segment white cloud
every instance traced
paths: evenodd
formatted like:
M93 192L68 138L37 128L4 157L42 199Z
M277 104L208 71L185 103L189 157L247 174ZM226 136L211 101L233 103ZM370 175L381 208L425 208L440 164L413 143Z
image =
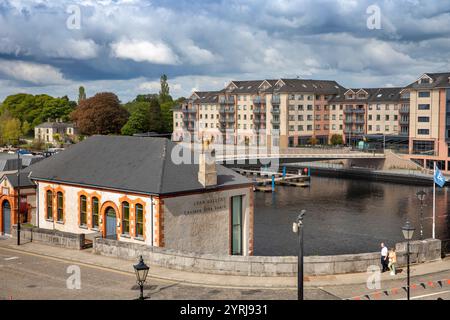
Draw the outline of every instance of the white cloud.
M156 64L160 64L175 65L179 63L179 59L167 45L161 42L156 42L133 40L123 40L111 44L112 53L114 57L122 59L129 59L138 62L148 62Z
M28 62L15 60L8 60L0 59L0 73L9 78L14 79L20 81L24 81L39 85L62 84L66 82L60 70L56 68L49 65Z
M46 41L41 42L41 48L47 51L48 56L52 57L63 58L70 58L83 60L84 59L91 59L97 57L100 47L91 39L84 39L78 40L72 39L66 40L61 43L57 43L52 39L46 39Z
M196 65L203 65L215 63L221 60L217 57L210 51L206 49L198 47L198 46L191 42L186 42L181 45L180 48L186 58L187 62Z

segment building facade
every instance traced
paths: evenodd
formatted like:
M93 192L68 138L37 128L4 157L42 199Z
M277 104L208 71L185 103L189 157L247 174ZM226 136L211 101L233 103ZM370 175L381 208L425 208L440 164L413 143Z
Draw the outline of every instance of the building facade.
M182 140L185 135L193 137L214 137L215 141L222 143L229 144L274 146L282 148L308 143L313 138L322 143L328 143L332 130L330 125L331 113L329 106L329 100L345 89L334 81L320 80L286 79L277 80L231 81L223 90L210 92L195 92L186 103L174 110L174 127L173 140L178 141ZM339 129L335 129L336 133L340 133Z
M73 140L78 134L78 130L73 123L65 123L59 120L54 122L47 122L37 125L34 130L35 132L35 139L39 141L53 145L62 144L69 140Z
M18 190L19 182L17 173L5 174L0 180L0 234L5 235L11 235L11 227L17 223L18 219ZM21 223L29 223L36 224L36 186L28 177L28 173L21 173L20 178L20 219Z
M404 88L403 92L410 95L410 115L409 138L410 158L417 163L429 169L433 169L434 164L445 172L450 173L450 73L426 73L414 82Z
M93 136L54 156L31 166L31 179L36 183L38 204L37 219L41 228L54 229L74 233L96 234L121 241L194 252L245 255L253 255L253 189L250 181L227 168L204 161L207 150L198 155L199 161L195 162L196 155L185 149L180 149L171 141L161 138L110 136ZM71 167L63 165L71 162Z

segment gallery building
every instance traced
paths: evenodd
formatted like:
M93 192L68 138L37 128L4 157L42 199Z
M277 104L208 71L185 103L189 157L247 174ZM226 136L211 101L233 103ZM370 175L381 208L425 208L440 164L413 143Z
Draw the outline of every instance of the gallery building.
M253 255L253 189L250 181L232 170L215 164L214 151L207 149L196 155L165 138L111 136L93 136L65 150L30 167L30 177L37 185L37 223L39 228L52 229L79 234L96 234L121 241L192 252L249 255Z

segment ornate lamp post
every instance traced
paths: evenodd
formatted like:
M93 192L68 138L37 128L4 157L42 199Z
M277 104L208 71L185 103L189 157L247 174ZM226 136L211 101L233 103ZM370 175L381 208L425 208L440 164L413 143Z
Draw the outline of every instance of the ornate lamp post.
M146 280L148 274L149 268L144 262L142 256L141 257L140 255L138 264L137 264L133 266L136 274L137 282L140 287L140 295L139 300L144 300L143 289L144 284Z
M304 300L304 288L303 281L304 283L303 260L303 216L305 215L306 211L307 210L301 210L296 222L293 223L293 232L298 234L299 247L298 260L298 300Z
M422 190L416 193L416 195L420 202L420 239L423 240L423 203L425 199L426 195L426 192Z
M404 237L407 241L407 300L410 300L410 240L412 239L415 229L410 223L408 219L405 224L402 228L402 230Z

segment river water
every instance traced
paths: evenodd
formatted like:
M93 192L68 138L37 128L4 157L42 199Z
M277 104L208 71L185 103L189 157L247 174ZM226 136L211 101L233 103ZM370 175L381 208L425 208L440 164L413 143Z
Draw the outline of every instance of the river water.
M292 232L292 225L301 209L307 210L304 220L304 245L305 255L326 255L374 252L379 250L380 242L384 242L390 247L403 240L402 229L407 217L416 228L414 239L420 239L420 202L415 195L417 191L424 190L427 194L424 204L423 224L424 238L429 238L432 234L432 187L424 187L346 179L311 177L311 186L307 188L276 186L276 193L266 193L256 192L255 197L255 224L254 255L298 255L298 236ZM436 187L436 237L442 239L450 239L450 191L446 188Z

